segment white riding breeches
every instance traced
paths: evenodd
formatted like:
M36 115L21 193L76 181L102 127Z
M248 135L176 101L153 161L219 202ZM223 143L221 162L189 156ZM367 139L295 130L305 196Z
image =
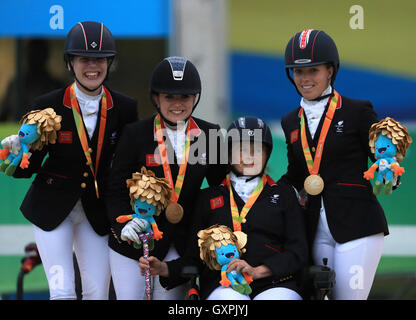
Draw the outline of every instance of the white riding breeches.
M319 222L316 235L313 246L313 256L315 264L322 265L323 258L328 258L328 266L336 272L336 282L330 298L338 300L367 300L382 253L384 242L384 233L375 234L343 243L337 243L333 238L329 229L326 217L325 209L322 202Z
M111 277L109 262L108 235L104 236L98 235L92 228L86 217L80 201L78 201L69 215L58 227L51 231L45 231L34 225L34 233L36 242L45 272L48 282L51 300L62 299L76 299L75 284L75 277L73 256L73 252L75 252L80 272L82 287L82 298L86 300L107 300L108 296Z
M145 300L145 276L141 275L138 261L127 257L116 252L110 248L110 261L112 277L117 300ZM184 300L186 291L188 287L188 283L176 287L169 290L167 290L160 285L159 280L159 276L151 276L152 298L154 300ZM173 260L179 258L179 255L174 247L172 245L163 261Z

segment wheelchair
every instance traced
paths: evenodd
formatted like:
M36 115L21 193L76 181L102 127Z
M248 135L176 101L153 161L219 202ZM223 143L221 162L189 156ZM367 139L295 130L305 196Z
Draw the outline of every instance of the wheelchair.
M304 300L323 300L330 295L335 283L335 271L327 266L327 258L323 258L323 265L312 265L303 269L296 277L296 278L301 289L301 295ZM185 266L182 271L182 277L190 279L191 288L188 290L187 297L188 300L199 300L198 269L194 266Z

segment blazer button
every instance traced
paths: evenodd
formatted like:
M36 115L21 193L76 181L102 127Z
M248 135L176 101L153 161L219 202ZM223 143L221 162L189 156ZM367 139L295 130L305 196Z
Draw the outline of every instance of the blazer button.
M86 187L86 183L81 183L81 188L85 189Z
M88 172L84 172L83 175L84 177L88 177Z

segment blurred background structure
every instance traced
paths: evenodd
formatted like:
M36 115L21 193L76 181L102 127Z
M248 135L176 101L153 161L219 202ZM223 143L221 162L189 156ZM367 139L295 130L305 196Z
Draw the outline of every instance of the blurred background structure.
M65 35L76 22L89 20L102 21L112 32L116 39L118 56L107 86L137 98L139 102L139 114L141 118L151 116L154 111L149 99L149 81L153 67L164 57L170 55L181 55L190 59L199 69L202 80L202 98L195 115L226 127L236 116L249 115L261 117L272 126L275 145L268 169L271 176L276 180L285 172L287 164L285 144L280 126L280 118L299 104L299 97L285 75L283 55L287 42L296 32L309 28L325 30L337 43L341 64L335 87L342 95L371 101L380 119L388 115L406 124L416 142L416 43L414 39L416 2L412 0L344 1L320 0L315 1L235 0L125 0L121 2L102 0L81 1L75 0L38 1L35 7L30 0L0 1L0 138L16 133L17 124L27 104L36 96L70 83L71 79L63 63L63 47ZM403 165L406 170L400 187L389 196L378 196L386 213L391 233L386 239L383 254L370 297L374 299L416 299L416 162L415 145L411 144ZM15 298L17 276L19 272L25 245L34 240L31 226L20 213L19 206L32 180L15 180L0 174L0 296L4 299ZM39 266L25 278L25 299L47 299L47 284L43 269Z

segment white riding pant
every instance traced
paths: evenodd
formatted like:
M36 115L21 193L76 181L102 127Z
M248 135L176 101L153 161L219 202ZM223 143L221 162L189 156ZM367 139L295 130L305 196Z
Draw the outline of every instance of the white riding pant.
M333 238L329 229L324 206L322 202L319 222L316 235L313 246L313 258L315 264L322 265L323 258L328 258L328 266L336 272L336 282L330 298L337 300L367 300L382 253L384 242L384 233L376 234L343 243L337 243Z
M302 300L301 296L296 292L290 289L282 287L277 287L268 289L260 293L253 298L253 300ZM251 300L249 296L240 293L229 287L220 286L215 289L211 293L207 298L207 300Z
M113 282L117 300L145 300L145 276L141 275L138 261L127 257L118 253L110 248L110 263ZM159 276L151 276L152 300L184 300L186 292L188 288L188 283L176 287L169 290L167 290L160 285L159 280ZM173 260L179 258L179 255L174 247L172 245L163 261Z
M34 233L35 239L46 275L48 282L51 300L62 299L76 299L75 284L75 277L73 256L73 252L75 252L80 272L82 287L82 298L85 300L108 300L109 288L111 278L109 260L108 235L104 236L98 235L92 228L86 217L80 199L74 207L66 219L57 227L51 231L45 231L34 225Z

